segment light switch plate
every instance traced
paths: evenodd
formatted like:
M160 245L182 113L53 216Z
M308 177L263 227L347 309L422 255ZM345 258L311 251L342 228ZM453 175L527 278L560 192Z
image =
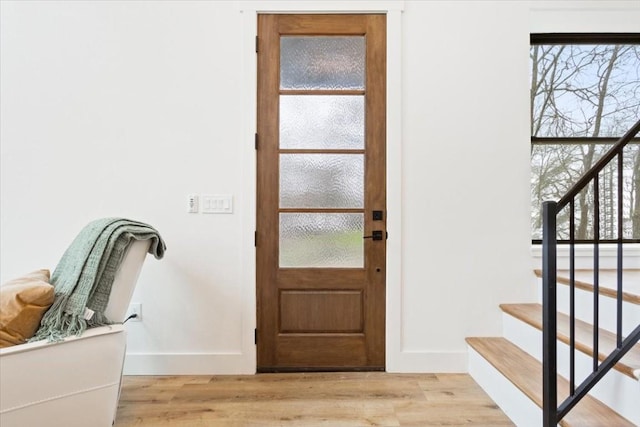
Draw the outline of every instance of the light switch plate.
M232 195L217 194L219 195L202 195L202 213L219 214L229 214L233 212L233 199Z

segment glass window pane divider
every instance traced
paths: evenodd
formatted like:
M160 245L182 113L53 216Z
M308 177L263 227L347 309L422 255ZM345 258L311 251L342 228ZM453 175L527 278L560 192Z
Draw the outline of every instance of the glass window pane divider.
M366 209L362 208L279 208L278 211L280 213L364 213Z
M277 151L281 154L365 154L365 149L280 149Z
M328 95L359 96L366 95L366 91L364 90L341 89L323 90L300 90L280 89L279 94L283 96L292 95Z
M621 138L617 137L531 137L531 145L577 145L596 144L611 145L617 142ZM640 138L633 138L628 144L640 144Z

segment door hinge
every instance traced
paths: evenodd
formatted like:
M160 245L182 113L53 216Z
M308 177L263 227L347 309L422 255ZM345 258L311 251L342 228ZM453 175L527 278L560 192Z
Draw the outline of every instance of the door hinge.
M256 34L255 41L255 52L258 53L259 49L259 38Z
M255 328L254 331L254 344L258 345L257 344L258 338L257 328Z
M259 136L258 138L258 133L255 133L255 141L254 139L255 150L258 150L258 142Z
M257 231L254 231L254 247L257 247Z

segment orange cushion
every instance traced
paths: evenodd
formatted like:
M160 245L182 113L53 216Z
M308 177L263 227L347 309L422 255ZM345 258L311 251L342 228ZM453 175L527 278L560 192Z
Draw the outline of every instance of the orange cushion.
M0 288L0 348L24 343L34 335L46 310L51 306L54 300L54 287L49 283L50 277L50 270L42 269L5 283Z

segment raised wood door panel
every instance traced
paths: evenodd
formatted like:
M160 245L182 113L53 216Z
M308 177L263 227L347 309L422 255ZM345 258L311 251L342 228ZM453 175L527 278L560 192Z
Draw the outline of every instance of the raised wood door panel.
M384 369L386 241L367 238L375 230L386 233L386 127L386 20L384 15L258 15L258 92L257 273L258 371L305 370ZM373 218L373 210L382 212L382 218ZM334 72L336 67L347 71ZM341 81L332 81L337 74Z

